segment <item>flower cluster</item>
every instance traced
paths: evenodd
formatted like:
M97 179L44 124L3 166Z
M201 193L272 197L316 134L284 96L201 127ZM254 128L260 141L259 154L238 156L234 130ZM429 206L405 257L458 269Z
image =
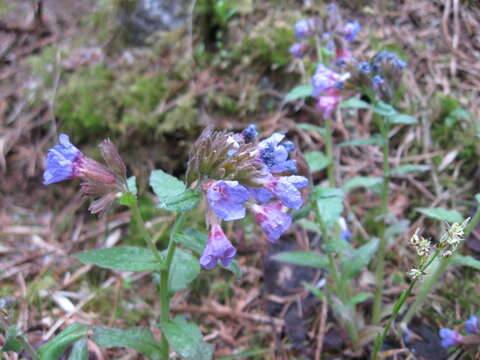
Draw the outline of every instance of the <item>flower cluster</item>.
M207 245L199 261L205 269L212 269L220 260L225 267L229 265L236 251L221 229L221 221L232 221L244 218L248 209L254 216L269 241L275 241L291 226L292 218L287 209L298 210L303 204L302 196L299 190L309 185L306 177L292 174L297 172L297 166L291 155L295 148L291 141L284 141L285 135L276 133L258 143L254 141L257 135L255 126L251 125L241 133L217 132L210 128L206 128L192 148L186 177L190 183L198 181L205 195L209 205L206 217L207 225L210 229Z
M99 146L102 156L108 166L103 165L92 159L84 155L78 148L71 144L68 136L62 133L59 137L59 144L50 149L46 157L46 168L43 175L43 184L46 185L74 178L80 178L85 181L81 185L81 194L98 199L91 203L89 209L91 213L101 215L109 208L114 201L118 193L126 190L126 168L116 148L110 140L103 140Z
M463 240L464 234L464 230L467 224L470 219L469 218L460 223L454 223L449 227L447 231L442 237L439 242L438 246L443 249L443 256L448 257L452 255L459 245Z
M347 48L347 43L355 40L361 28L360 24L356 21L343 22L337 7L335 4L330 4L327 8L325 16L302 19L296 22L294 26L294 33L298 41L293 44L290 48L290 52L293 57L301 59L312 49L316 48L312 45L311 40L316 41L321 45L336 55L336 61L342 61L348 59L350 53Z
M444 348L447 348L459 345L470 343L474 343L478 344L479 342L480 329L478 325L478 320L477 316L473 315L464 323L466 332L471 336L465 336L451 329L447 328L443 328L439 330L439 335L441 339L441 343Z
M412 237L411 237L410 241L411 245L415 248L419 257L424 258L428 256L430 252L431 248L431 242L423 237L418 235L419 231L419 229L418 228Z

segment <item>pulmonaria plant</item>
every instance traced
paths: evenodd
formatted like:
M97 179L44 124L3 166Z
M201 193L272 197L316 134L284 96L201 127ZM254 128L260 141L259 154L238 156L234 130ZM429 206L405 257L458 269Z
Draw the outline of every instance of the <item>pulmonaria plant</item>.
M154 170L150 177L150 184L159 201L159 208L176 213L175 222L172 226L167 247L161 252L147 228L139 210L135 177L127 178L126 167L117 150L110 140L103 140L99 146L105 164L100 163L87 156L71 143L68 136L64 134L59 135L59 144L51 148L46 157L46 168L43 175L43 183L47 185L65 180L81 178L80 190L82 194L93 199L89 209L93 214L103 215L115 201L128 206L141 231L148 248L125 246L93 250L73 255L82 262L120 271L152 271L159 275L158 293L160 298L162 339L157 343L149 329L137 328L128 330L101 328L90 330L89 326L76 323L43 346L38 353L32 349L32 358L36 360L50 360L59 356L68 345L78 340L83 340L82 347L86 346L85 338L89 337L100 346L111 347L112 343L101 340L111 336L115 337L115 345L132 347L150 358L168 360L170 345L183 357L195 347L195 354L202 354L202 359L211 360L213 356L213 347L204 342L199 329L179 315L171 320L169 305L171 296L177 291L184 289L200 273L200 265L209 271L220 263L227 268L231 264L237 251L222 229L222 222L240 220L250 211L269 241L275 241L292 225L292 216L288 210L298 210L303 204L301 189L308 185L308 179L297 174L297 162L291 158L296 149L291 141L285 141L285 135L275 133L266 139L258 141L256 127L251 125L239 133L216 131L208 126L192 147L187 168L186 183L160 170ZM205 218L209 233L206 243L197 239L184 244L180 239L190 236L183 232L189 211L196 206L202 192L208 205ZM140 333L149 339L145 347L138 338L131 339ZM175 341L177 337L189 339L188 343ZM201 254L199 260L190 250ZM68 344L64 340L68 333ZM185 246L176 248L180 243Z
M297 172L297 166L291 155L295 148L292 142L284 141L285 135L276 132L266 139L256 142L257 132L252 124L239 134L206 128L192 148L188 165L187 176L189 183L198 182L206 197L208 204L206 223L210 230L207 245L200 260L203 267L210 270L220 261L225 267L230 264L236 251L221 229L221 221L232 221L244 218L248 209L254 216L269 241L276 241L291 226L292 218L288 211L290 209L297 210L304 204L300 190L308 185L308 178L292 174Z

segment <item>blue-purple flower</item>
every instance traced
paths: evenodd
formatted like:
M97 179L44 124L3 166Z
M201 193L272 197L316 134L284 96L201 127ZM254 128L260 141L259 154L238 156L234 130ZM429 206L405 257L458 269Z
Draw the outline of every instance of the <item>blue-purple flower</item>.
M480 331L478 325L478 320L477 316L473 315L469 317L470 318L466 321L465 322L465 326L467 333L472 334L478 334Z
M248 189L253 198L257 201L261 203L265 203L269 201L273 198L273 194L270 191L263 187L248 187Z
M336 86L340 78L340 75L324 65L324 64L319 63L313 76L311 82L313 89L312 94L314 97L318 96L322 93L332 89Z
M237 181L218 180L220 181L211 181L205 184L207 198L210 206L217 216L226 221L237 220L245 217L246 209L243 203L249 200L250 196L248 189Z
M59 144L49 150L46 159L46 168L43 175L43 184L46 185L53 183L58 182L76 177L78 177L80 173L80 164L84 156L79 149L70 143L68 135L62 133L59 137Z
M289 51L292 56L296 58L301 59L303 58L308 47L305 43L299 42L297 42L290 46Z
M295 160L289 160L289 155L292 150L292 146L291 142L287 142L287 145L280 143L285 136L279 133L275 133L268 138L262 141L258 145L261 159L272 173L293 172L297 171Z
M309 37L310 37L314 34L315 28L315 20L311 18L307 19L302 19L296 22L295 26L294 24L294 29L295 35L297 39L303 39Z
M345 24L342 30L345 40L350 41L354 41L361 28L360 24L356 21L350 21Z
M287 207L294 210L298 210L303 204L302 195L298 189L308 186L308 179L302 176L294 175L289 176L272 177L264 183L265 188L272 192L275 196L278 199Z
M457 332L452 330L448 328L443 328L439 330L439 335L441 339L441 345L445 348L451 347L454 346L461 344L463 340L463 336Z
M279 239L284 232L290 228L292 221L292 216L284 211L282 211L283 206L280 201L273 201L265 205L252 204L251 209L258 223L264 232L269 241L274 242Z
M249 124L241 133L241 134L243 137L245 142L249 142L256 138L258 135L258 133L256 129L256 125L254 124Z
M226 236L222 229L220 224L212 224L212 226L208 238L206 246L201 256L200 260L200 264L206 269L210 270L214 268L220 260L224 266L230 265L236 253L236 250Z

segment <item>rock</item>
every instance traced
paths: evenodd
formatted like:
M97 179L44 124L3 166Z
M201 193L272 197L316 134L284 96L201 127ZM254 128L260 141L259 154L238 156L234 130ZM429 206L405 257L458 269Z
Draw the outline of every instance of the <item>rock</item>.
M144 44L146 39L152 34L158 31L172 31L185 24L188 17L188 8L190 1L184 0L119 0L119 16L122 24L126 31L127 38L135 44Z

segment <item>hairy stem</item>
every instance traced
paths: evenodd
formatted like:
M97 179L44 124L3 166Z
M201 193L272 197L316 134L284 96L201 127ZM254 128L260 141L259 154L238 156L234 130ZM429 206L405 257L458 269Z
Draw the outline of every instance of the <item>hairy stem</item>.
M174 238L175 234L179 232L185 221L187 213L183 211L177 218L170 233L169 242L166 255L164 260L165 262L165 267L160 272L160 277L159 292L161 307L161 319L162 323L169 321L170 317L170 303L169 280L169 276L177 244ZM169 356L169 343L165 336L162 336L161 342L162 352L162 356L164 360L168 360Z
M329 184L332 188L336 186L335 175L335 162L333 156L333 142L332 125L332 121L330 117L324 118L325 124L325 138L324 136L327 158L329 159L329 163L327 167L327 173Z
M385 223L388 212L388 196L390 177L389 154L389 128L387 120L379 118L379 123L383 144L383 179L382 190L380 196L381 205L380 210L380 216L381 220L380 225L380 241L377 254L377 259L375 275L376 285L373 309L372 322L373 324L377 324L381 321L382 307L382 299L384 275L385 253L387 245L386 230L386 223Z
M130 207L133 215L136 221L144 239L151 252L160 263L164 263L153 241L151 234L150 234L142 217L138 205L138 200L135 198Z

